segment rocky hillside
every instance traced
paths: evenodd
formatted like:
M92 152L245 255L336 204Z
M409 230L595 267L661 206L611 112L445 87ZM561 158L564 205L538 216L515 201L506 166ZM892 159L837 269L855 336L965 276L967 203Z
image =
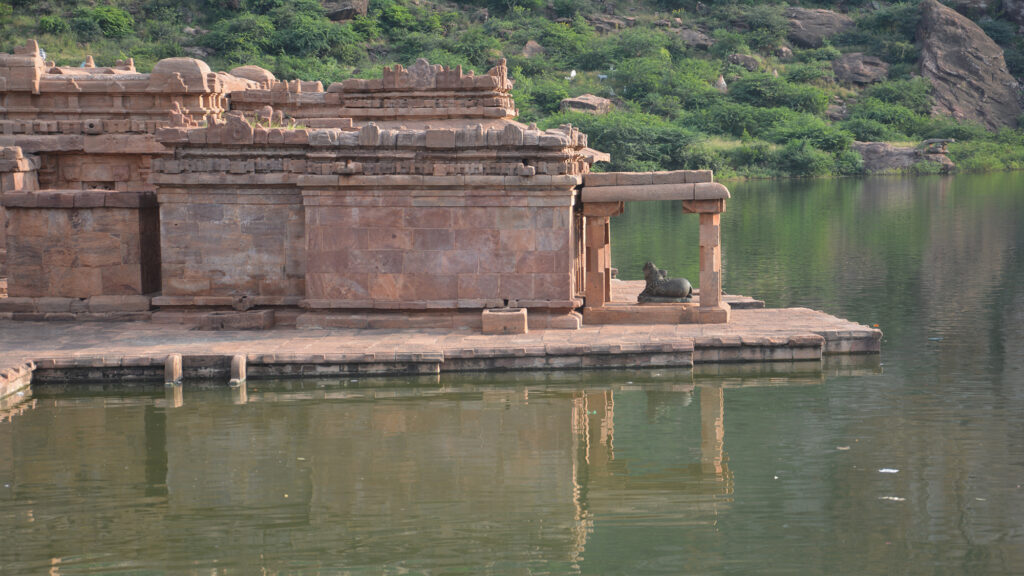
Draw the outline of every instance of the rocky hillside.
M483 71L504 57L509 64L522 119L547 126L571 121L590 133L592 144L612 154L610 169L713 168L723 176L750 176L854 174L869 170L909 171L996 170L1024 168L1024 131L1017 127L1022 115L1020 82L1024 75L1024 0L913 0L891 3L878 0L850 0L792 5L782 3L681 0L618 1L614 0L12 0L0 2L1 50L7 51L33 36L57 64L75 65L91 53L99 66L130 56L143 71L165 56L194 56L224 70L241 64L258 64L282 77L331 81L379 75L383 66L426 58L433 62Z

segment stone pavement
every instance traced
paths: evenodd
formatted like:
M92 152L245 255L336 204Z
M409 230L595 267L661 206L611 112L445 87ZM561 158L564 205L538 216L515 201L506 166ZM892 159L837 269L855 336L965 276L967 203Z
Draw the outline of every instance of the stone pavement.
M486 335L470 330L337 330L199 331L181 327L138 322L34 322L0 321L0 373L33 360L39 372L58 371L63 379L116 378L118 374L142 370L148 378L158 377L168 354L182 354L187 377L190 365L208 377L225 374L233 354L247 355L250 377L374 373L430 373L465 370L653 366L685 366L705 362L784 361L820 359L824 353L877 353L882 332L808 308L734 310L730 324L586 326L579 330L538 330L520 335Z

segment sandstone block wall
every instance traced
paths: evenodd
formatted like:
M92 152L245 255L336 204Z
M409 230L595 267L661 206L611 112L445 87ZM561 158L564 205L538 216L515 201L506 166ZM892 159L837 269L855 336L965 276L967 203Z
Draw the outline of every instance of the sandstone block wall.
M51 297L84 298L101 295L133 295L149 293L159 289L159 228L155 197L152 193L57 191L5 193L4 203L7 213L9 279L8 290L10 297Z
M492 201L503 197L497 189L454 207L430 204L443 204L443 197L417 196L419 206L396 195L376 206L356 205L367 197L316 195L306 196L307 266L307 296L310 308L365 308L398 309L501 307L506 303L529 307L572 308L571 195L563 191L563 197L552 200L550 206L501 206Z
M264 303L289 303L297 296L305 308L407 310L499 307L506 304L566 310L576 305L573 271L574 246L573 217L575 191L588 164L582 155L586 137L569 126L544 132L510 123L500 129L469 126L459 129L387 129L371 124L358 129L287 130L253 125L235 112L205 128L166 128L157 134L161 142L174 149L174 155L153 160L153 182L159 187L164 265L162 305L223 305L242 297Z
M381 79L350 79L329 85L326 92L318 84L274 81L264 88L239 91L231 94L231 110L252 113L264 106L270 106L310 127L339 127L334 123L340 119L349 119L357 125L373 122L386 125L402 123L409 126L420 125L427 121L483 121L513 118L516 114L515 104L510 94L511 86L504 62L482 76L474 76L473 71L464 74L460 66L451 68L430 64L421 59L407 70L398 64L394 69L385 68Z
M294 190L233 189L212 189L191 193L178 190L162 190L160 194L160 217L162 248L162 304L174 305L231 304L234 299L246 296L261 304L296 304L305 294L304 220L300 194Z

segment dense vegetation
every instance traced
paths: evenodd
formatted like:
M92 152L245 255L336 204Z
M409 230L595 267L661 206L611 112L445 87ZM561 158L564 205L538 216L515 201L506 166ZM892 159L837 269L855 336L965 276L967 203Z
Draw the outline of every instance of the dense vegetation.
M29 37L37 37L50 58L63 65L75 65L92 53L100 66L131 55L142 72L164 57L198 56L220 70L243 64L259 64L282 78L320 79L327 83L353 76L372 77L392 63L412 64L417 58L484 71L502 57L507 58L522 120L546 127L569 122L589 133L593 147L612 153L612 170L713 168L723 176L751 176L853 174L863 171L859 155L849 148L853 140L916 142L929 138L956 138L949 153L963 170L1024 169L1024 131L1006 129L993 133L975 124L930 115L930 85L913 74L918 54L913 40L919 13L916 0L883 5L865 0L846 0L842 6L856 20L856 28L818 49L792 49L792 55L779 56L789 28L782 4L742 1L655 0L638 3L619 2L616 10L632 18L631 25L602 34L594 30L592 15L608 11L609 4L585 0L371 0L367 16L341 23L330 22L318 0L118 0L95 4L72 0L11 0L0 4L1 49L8 51ZM830 62L842 53L855 51L876 55L890 65L889 78L860 91L836 84ZM1004 48L1011 73L1024 77L1024 41L1011 24L992 14L977 18L984 30ZM585 93L612 98L618 109L602 117L558 111L561 99ZM716 41L707 49L686 44L680 27L704 30ZM841 101L846 106L846 120L828 120L828 106ZM752 71L729 60L731 54L751 55L757 64ZM523 49L529 40L540 44L544 53L526 56ZM720 74L728 84L727 94L714 87Z

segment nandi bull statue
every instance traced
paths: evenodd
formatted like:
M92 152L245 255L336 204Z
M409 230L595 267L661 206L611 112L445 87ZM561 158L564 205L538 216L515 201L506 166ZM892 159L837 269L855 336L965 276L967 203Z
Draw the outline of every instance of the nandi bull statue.
M646 285L644 289L638 296L638 303L688 302L692 300L692 286L686 278L667 278L668 270L659 270L653 262L648 261L643 268Z

